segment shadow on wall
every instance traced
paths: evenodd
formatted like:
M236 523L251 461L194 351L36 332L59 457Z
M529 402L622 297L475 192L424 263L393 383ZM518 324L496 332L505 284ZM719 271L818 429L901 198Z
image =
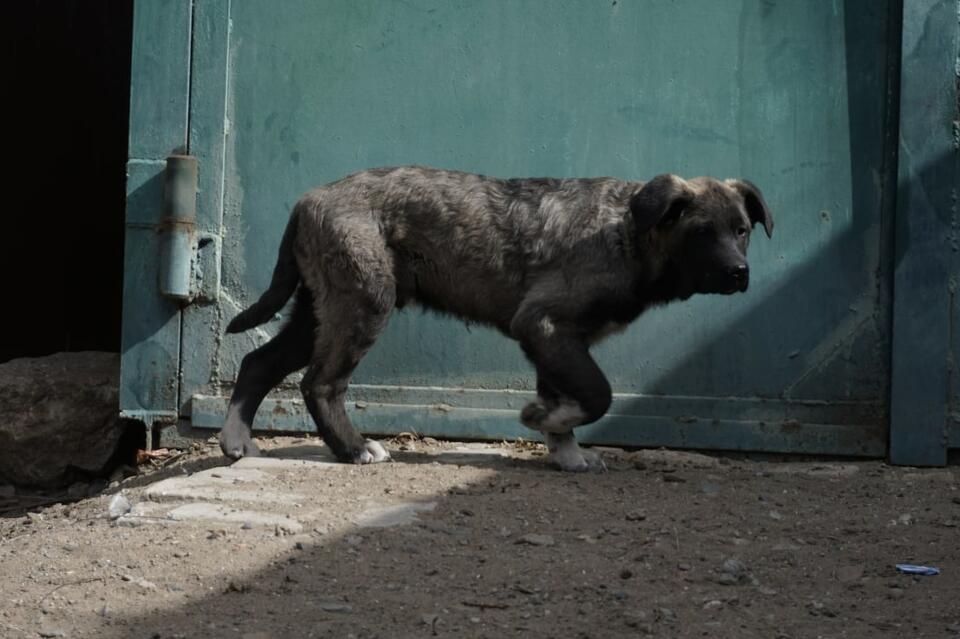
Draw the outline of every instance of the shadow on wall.
M847 121L837 132L849 131L849 156L826 164L837 176L823 175L823 167L789 167L793 181L772 173L759 157L747 177L761 184L780 184L784 202L768 195L777 225L771 250L761 232L755 232L751 254L763 253L771 258L758 265L754 256L756 280L764 281L764 266L780 264L785 254L802 258L766 289L722 300L722 304L748 304L751 296L765 295L741 317L703 340L703 346L657 378L653 388L655 394L697 396L742 397L744 389L764 389L755 395L780 404L806 400L831 403L833 424L864 426L850 431L852 436L872 438L880 450L885 450L889 369L892 229L895 201L899 22L895 1L889 11L879 3L849 0L844 3L843 35L845 44ZM804 183L849 184L849 193L832 199L830 194L800 192ZM690 321L700 323L713 299L690 300ZM750 419L784 421L783 410L759 408ZM793 201L806 200L807 208L795 208L785 198L793 193ZM763 42L763 50L776 50L775 42ZM802 171L821 171L804 180ZM745 86L743 95L751 95L751 87ZM634 412L627 402L624 413ZM790 133L781 136L787 144Z

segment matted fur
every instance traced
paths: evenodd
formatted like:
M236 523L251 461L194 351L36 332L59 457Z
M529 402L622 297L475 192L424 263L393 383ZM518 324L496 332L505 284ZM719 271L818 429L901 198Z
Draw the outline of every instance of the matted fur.
M311 191L297 201L285 232L270 289L229 324L228 332L239 332L268 320L300 286L302 294L290 325L276 339L244 358L221 439L224 452L232 457L256 453L248 434L256 408L268 390L290 372L310 363L303 385L304 396L321 434L337 455L348 462L370 458L369 446L349 423L341 404L350 374L382 330L392 309L413 303L474 322L487 324L518 341L538 371L538 398L520 416L526 425L554 432L595 421L605 413L611 401L610 386L588 353L589 345L632 321L647 308L698 293L733 293L747 288L746 251L751 227L759 222L771 233L772 219L760 191L749 182L663 175L646 182L604 178L558 179L547 178L503 179L421 166L365 170Z

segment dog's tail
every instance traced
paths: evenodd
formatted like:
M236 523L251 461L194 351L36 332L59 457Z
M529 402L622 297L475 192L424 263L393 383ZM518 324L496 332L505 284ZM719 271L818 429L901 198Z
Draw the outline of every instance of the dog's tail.
M297 208L295 207L284 233L280 246L277 260L269 287L256 302L233 318L226 329L226 333L240 333L267 322L283 307L296 290L300 280L300 275L293 248L299 217Z

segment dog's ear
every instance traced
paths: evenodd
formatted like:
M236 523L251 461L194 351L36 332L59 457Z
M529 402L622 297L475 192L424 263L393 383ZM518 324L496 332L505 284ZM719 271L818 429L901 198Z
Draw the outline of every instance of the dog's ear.
M655 177L648 182L636 193L630 199L629 206L635 231L638 235L644 233L660 223L669 224L676 220L680 215L685 207L693 200L694 194L689 184L683 179L671 174L663 174Z
M746 180L730 179L724 182L736 190L744 200L748 216L752 224L762 223L768 238L772 236L772 232L774 224L768 207L759 189L752 183Z

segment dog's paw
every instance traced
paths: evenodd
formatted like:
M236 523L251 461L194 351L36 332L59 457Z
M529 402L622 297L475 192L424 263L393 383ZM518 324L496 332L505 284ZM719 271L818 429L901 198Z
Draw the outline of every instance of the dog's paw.
M385 462L391 460L389 452L385 450L381 444L374 440L367 440L365 444L364 448L356 458L356 463L361 464L367 464Z
M252 440L249 435L237 433L231 429L225 429L221 431L219 438L220 447L224 455L231 459L236 460L246 456L252 457L261 456L261 451Z
M585 472L589 471L600 472L605 472L607 468L600 454L592 450L580 448L572 435L566 436L555 436L548 434L547 438L548 448L550 452L546 459L548 463L565 472Z

